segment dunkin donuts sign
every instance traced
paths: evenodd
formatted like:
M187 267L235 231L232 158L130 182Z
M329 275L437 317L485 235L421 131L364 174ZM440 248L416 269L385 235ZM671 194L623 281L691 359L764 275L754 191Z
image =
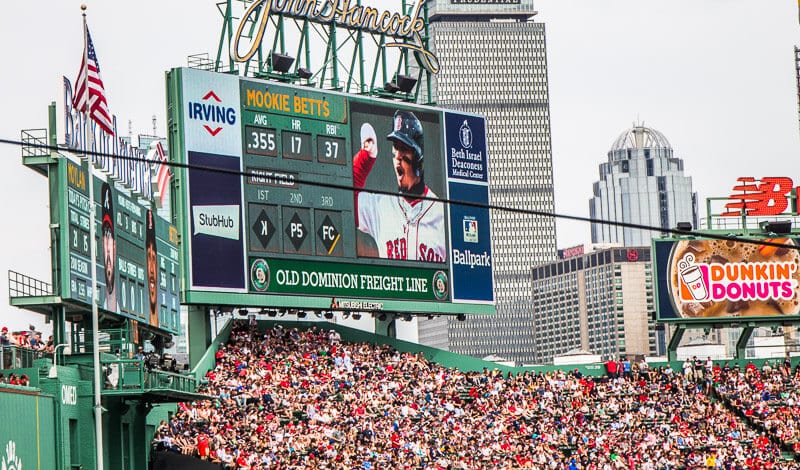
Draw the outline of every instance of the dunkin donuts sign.
M659 311L662 318L746 317L800 315L800 253L796 239L789 238L775 238L768 241L786 246L762 245L726 240L687 240L671 243L666 272L667 286L662 280L659 285L667 288L672 312ZM657 261L666 254L665 243L656 243Z

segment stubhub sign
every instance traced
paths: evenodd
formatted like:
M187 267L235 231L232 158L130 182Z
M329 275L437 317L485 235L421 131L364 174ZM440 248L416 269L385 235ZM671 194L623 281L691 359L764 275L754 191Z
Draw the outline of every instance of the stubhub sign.
M204 234L234 240L239 240L240 208L238 205L222 205L218 206L192 206L194 228L193 234Z

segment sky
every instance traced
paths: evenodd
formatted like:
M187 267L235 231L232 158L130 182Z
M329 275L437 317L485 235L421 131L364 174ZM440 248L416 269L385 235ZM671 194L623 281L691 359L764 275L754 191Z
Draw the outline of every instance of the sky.
M555 204L557 214L587 217L593 183L613 141L636 122L663 132L684 164L701 201L713 196L728 196L738 176L788 176L800 185L800 139L793 45L800 44L797 3L793 0L538 0L536 21L546 24ZM152 134L155 115L157 135L166 135L164 73L172 67L186 66L189 54L206 53L215 56L222 22L214 0L112 2L88 0L87 19L100 64L111 112L117 116L121 134ZM75 81L83 52L80 2L69 0L8 2L0 19L0 41L3 57L0 93L6 111L0 113L0 139L19 140L21 130L46 128L49 102L62 100L62 75ZM50 263L47 179L21 165L20 148L0 143L0 198L4 225L0 255L0 276L11 270L50 282ZM0 324L23 330L30 322L46 332L50 329L39 316L8 305L8 281L0 280ZM567 247L591 241L587 223L557 220L557 247ZM391 10L400 0L383 0L382 7ZM59 142L63 142L63 121L58 119Z

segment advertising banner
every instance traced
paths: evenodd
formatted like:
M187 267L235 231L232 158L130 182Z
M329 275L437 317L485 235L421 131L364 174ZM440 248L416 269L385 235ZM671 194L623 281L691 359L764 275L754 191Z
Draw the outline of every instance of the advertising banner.
M494 299L489 209L484 207L489 204L488 181L488 161L486 147L486 128L484 119L475 116L446 112L445 116L448 187L448 197L451 202L449 210L453 296L454 302L483 302L492 303ZM458 204L459 201L473 203L480 206Z
M677 240L655 240L654 244L658 289L658 313L661 320L725 319L735 320L746 316L748 320L762 318L773 321L778 317L796 317L800 312L800 253L797 249L798 238L773 238L768 241L789 245L785 248L737 241L707 239Z

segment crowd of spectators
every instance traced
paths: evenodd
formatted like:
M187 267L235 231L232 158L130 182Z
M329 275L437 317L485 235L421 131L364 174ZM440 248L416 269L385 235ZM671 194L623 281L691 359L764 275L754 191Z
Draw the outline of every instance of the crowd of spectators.
M41 332L37 332L32 325L29 330L10 332L8 328L4 326L0 330L0 347L11 346L29 349L46 353L52 353L54 348L53 336L51 335L47 341L43 341Z
M730 378L728 382L714 378L737 377L731 368L689 377L668 367L650 368L644 363L621 368L609 377L585 377L578 371L504 375L498 371L464 372L436 365L421 354L401 353L390 347L361 343L343 343L335 331L275 327L262 333L243 323L235 325L228 343L216 352L216 367L208 372L203 392L214 399L180 404L174 414L157 428L153 445L223 464L226 468L252 470L279 468L368 469L419 469L534 468L539 469L798 468L783 458L777 437L788 436L776 423L766 420L763 428L751 426L739 412L712 396L711 384L737 389L745 409L752 407L750 387ZM793 391L786 398L798 401Z

